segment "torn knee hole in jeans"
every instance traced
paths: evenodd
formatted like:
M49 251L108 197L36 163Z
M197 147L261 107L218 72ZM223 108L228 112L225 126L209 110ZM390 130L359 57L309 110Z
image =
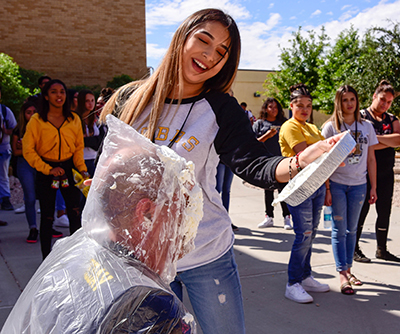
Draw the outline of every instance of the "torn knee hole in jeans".
M307 237L311 236L312 232L312 230L307 230L304 232L304 236Z
M343 217L341 216L334 216L334 218L333 216L334 220L338 221L342 221L343 219Z
M218 295L218 299L220 303L221 304L225 304L226 302L226 294L222 293L219 293ZM214 279L214 281L217 286L220 285L220 281L218 279Z

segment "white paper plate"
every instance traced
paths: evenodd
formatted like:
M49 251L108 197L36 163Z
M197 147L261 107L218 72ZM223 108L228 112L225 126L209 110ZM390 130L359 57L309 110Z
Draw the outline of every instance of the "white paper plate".
M272 205L276 206L279 202L283 201L292 206L298 206L314 193L333 173L349 154L356 144L355 140L348 131L334 146L329 152L322 155L306 167L291 180L284 188L277 198L273 201Z

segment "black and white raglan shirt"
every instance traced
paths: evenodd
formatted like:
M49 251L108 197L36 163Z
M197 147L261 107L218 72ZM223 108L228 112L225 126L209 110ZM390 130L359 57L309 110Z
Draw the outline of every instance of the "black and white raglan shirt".
M204 211L203 218L199 225L198 232L195 241L196 248L182 259L178 261L178 272L195 268L212 262L224 255L233 245L234 239L229 216L222 204L221 198L216 189L216 169L220 159L226 165L238 176L249 183L264 188L268 188L276 183L275 178L275 170L282 157L271 157L264 145L257 140L246 115L235 99L227 94L216 92L210 92L191 98L182 100L178 108L177 101L166 101L154 138L154 142L159 145L168 145L181 128L191 108L190 114L177 141L173 144L172 149L187 160L194 162L196 179L203 191ZM148 116L152 107L150 103L136 122L132 126L140 133L145 133L147 129Z

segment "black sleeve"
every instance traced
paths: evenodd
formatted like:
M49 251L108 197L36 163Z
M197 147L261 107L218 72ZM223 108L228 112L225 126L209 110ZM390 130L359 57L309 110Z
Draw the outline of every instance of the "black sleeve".
M192 333L191 324L186 324L183 319L186 313L182 303L171 293L159 289L142 286L135 286L126 291L123 295L113 302L101 322L96 333L107 334L111 333L116 334L130 333L167 334L188 334Z
M262 143L257 140L250 123L245 114L235 99L226 94L211 94L208 99L216 115L219 130L215 139L214 144L216 151L220 156L220 160L225 164L238 176L249 183L262 188L271 188L276 187L275 170L280 161L285 158L280 157L271 156Z
M105 134L104 124L99 127L99 135L97 136L84 137L84 145L85 147L89 147L96 151L98 151L104 138Z

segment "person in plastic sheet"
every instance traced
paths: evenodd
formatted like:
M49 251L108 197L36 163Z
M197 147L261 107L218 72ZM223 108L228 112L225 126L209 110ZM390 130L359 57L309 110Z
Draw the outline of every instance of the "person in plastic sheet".
M264 102L261 108L260 115L260 119L253 124L253 130L258 140L263 143L267 150L273 155L278 156L282 155L279 143L279 130L283 123L287 120L284 114L283 109L279 101L269 96ZM265 211L265 217L263 221L257 225L260 228L264 228L274 226L274 209L272 205L274 198L274 189L264 189ZM290 213L285 202L281 202L282 213L284 220L284 229L288 230L292 229L291 222ZM286 184L278 184L278 192L281 192L285 185Z
M357 225L363 204L364 199L368 199L370 205L377 201L376 188L376 165L374 148L378 141L371 122L361 120L358 95L354 88L348 85L343 85L336 91L333 116L323 125L322 134L326 139L341 132L350 131L357 144L355 151L346 158L344 167L338 169L331 175L329 186L326 190L325 205L332 206L332 247L336 265L336 269L339 274L341 292L346 295L355 294L352 285L358 286L363 284L351 271L353 263L354 248L356 243ZM369 193L367 193L367 175L372 186Z
M194 248L193 240L197 232L197 227L202 215L202 193L194 178L194 166L166 147L157 146L139 134L131 127L112 116L107 116L109 132L105 140L105 147L99 160L88 197L88 202L83 213L83 227L73 235L60 240L26 286L3 327L2 334L41 333L196 333L194 318L167 286L176 275L176 261Z
M229 216L216 189L216 170L220 160L242 179L259 187L266 188L289 180L289 160L292 165L293 177L297 172L294 160L282 157L272 157L261 143L257 140L246 115L235 98L228 94L236 74L240 56L240 35L235 21L228 15L217 9L203 9L189 16L179 27L172 38L171 44L159 67L146 79L130 83L122 87L113 95L105 106L99 120L112 113L159 145L168 145L181 156L195 163L196 178L204 194L204 216L199 226L195 241L196 249L178 261L178 275L171 285L178 298L182 298L184 284L197 319L204 333L240 334L245 332L243 305L239 275L233 252L234 235ZM303 168L323 153L330 150L342 134L327 141L323 141L306 149L299 157L299 165Z
M394 176L395 152L394 148L400 146L400 124L398 118L394 115L387 112L389 109L396 95L393 87L387 80L382 80L374 92L372 102L368 108L361 110L361 117L372 122L379 143L375 148L375 152L377 168L377 200L375 206L377 217L375 225L375 229L377 245L377 249L375 254L376 258L388 261L400 262L400 257L389 252L387 248L387 243L394 186ZM356 247L355 246L354 260L360 262L367 263L371 261L362 251L359 245L359 240L361 236L365 220L370 208L370 204L367 197L363 205L358 223ZM367 193L371 188L371 183L367 179Z
M315 191L311 196L298 206L287 205L292 216L293 224L293 228L296 235L292 248L288 268L288 282L286 286L285 297L299 303L308 303L313 302L313 297L307 292L326 292L330 289L328 284L323 284L319 282L312 276L311 269L311 262L312 244L315 237L320 219L321 210L324 203L326 188L324 183L320 188ZM295 165L299 166L298 160L308 146L324 140L324 138L316 126L307 122L312 112L312 97L305 85L301 83L290 87L290 106L293 111L293 117L284 123L281 127L279 135L279 142L283 156L290 157L291 161L295 161Z

